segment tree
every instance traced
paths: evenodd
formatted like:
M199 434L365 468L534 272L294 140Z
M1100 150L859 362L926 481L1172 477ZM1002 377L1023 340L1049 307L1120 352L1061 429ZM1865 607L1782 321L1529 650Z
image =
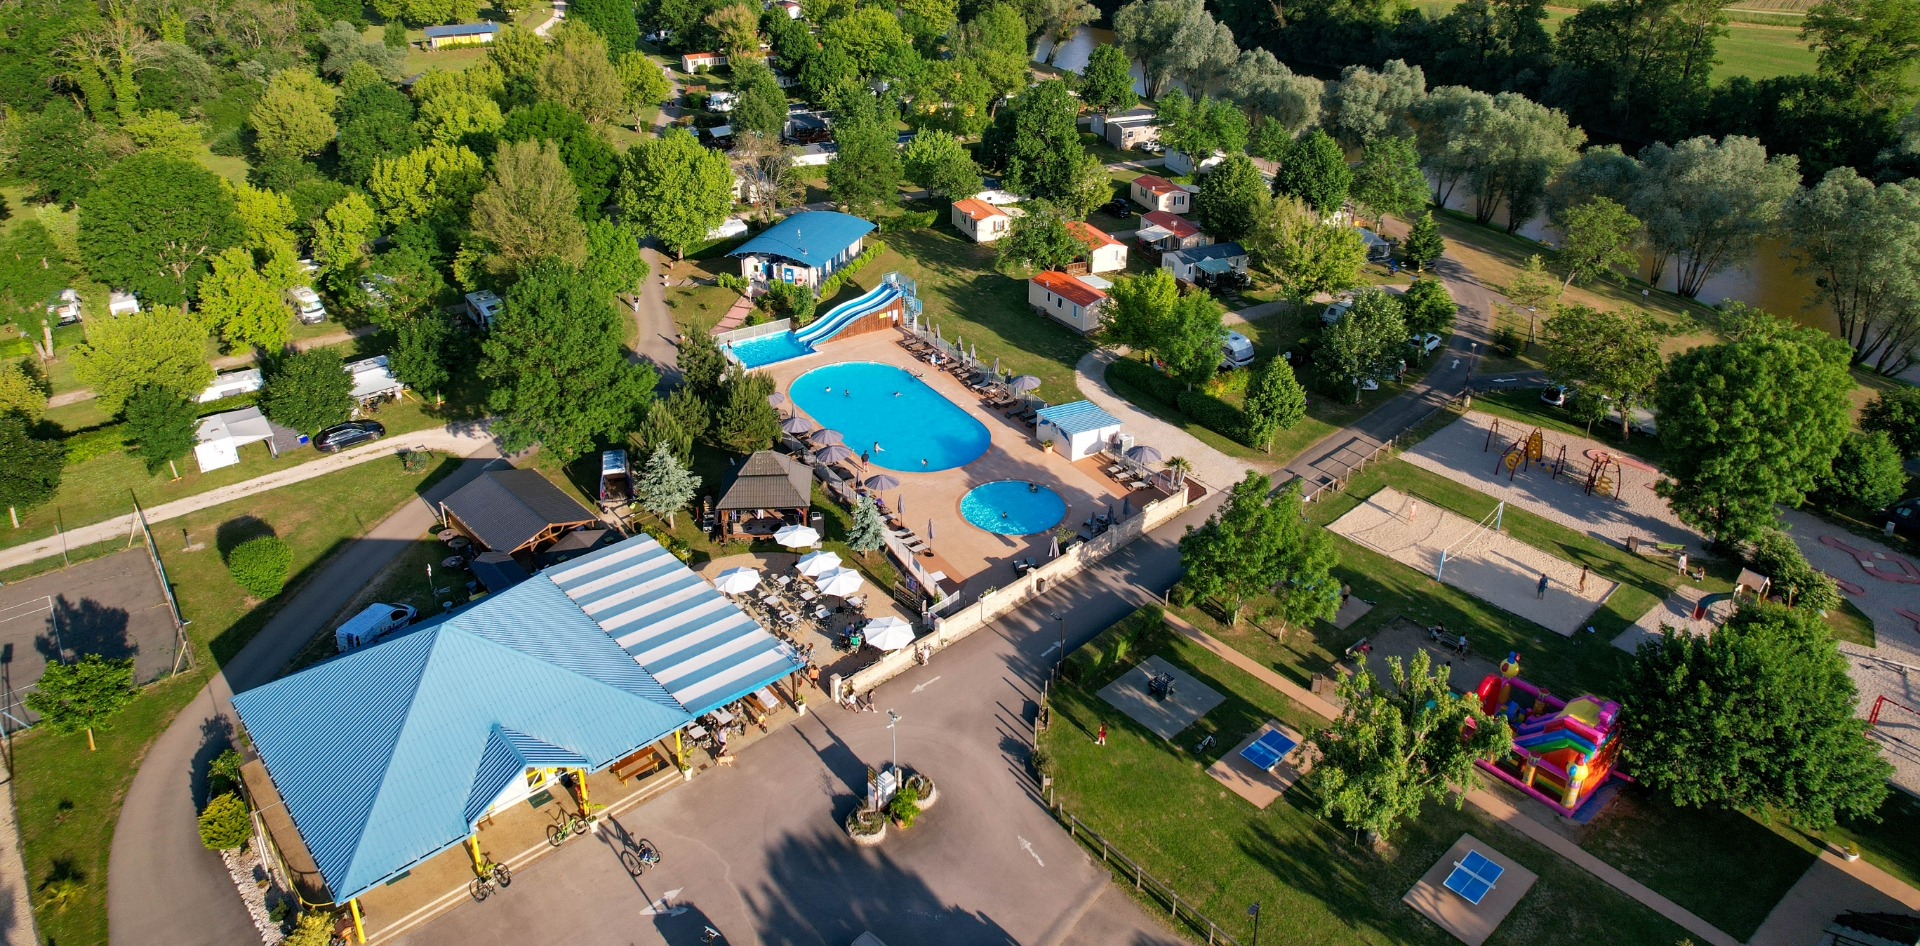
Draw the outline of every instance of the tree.
M367 191L383 215L395 224L456 213L464 209L484 184L484 164L476 154L464 146L434 143L395 158L377 160L367 182Z
M542 97L579 113L590 122L607 122L622 114L628 94L608 54L607 45L602 36L584 22L570 17L550 34L551 42L537 79L537 86Z
M1053 202L1074 219L1082 219L1100 207L1112 201L1115 196L1115 180L1097 154L1083 154L1065 188Z
M781 136L788 116L786 95L779 86L771 70L762 61L743 61L733 68L735 90L738 97L728 121L738 135L749 133L777 141Z
M1390 214L1405 219L1426 207L1429 189L1412 138L1386 135L1367 142L1362 162L1354 174L1351 191L1353 201L1377 219Z
M661 104L671 92L671 86L660 66L644 53L633 51L620 56L614 63L623 94L623 106L628 113L636 115L644 108ZM784 92L780 92L781 102L784 108Z
M1132 109L1140 100L1133 87L1134 81L1130 73L1130 61L1118 45L1102 43L1094 48L1082 72L1078 91L1082 102L1103 115Z
M1203 289L1182 296L1176 301L1164 325L1164 333L1156 345L1156 350L1168 364L1170 374L1190 385L1201 383L1215 373L1227 331L1222 322L1224 307Z
M135 292L148 304L175 305L184 302L207 270L212 257L243 239L232 193L220 177L194 163L147 151L127 158L103 172L98 185L81 201L78 242L83 264L101 283Z
M705 239L707 233L721 222L732 207L732 173L724 154L702 147L688 132L670 129L664 135L635 144L626 155L616 195L623 217L640 232L654 236L681 258L688 247Z
M1912 90L1908 76L1915 61L1920 59L1920 22L1911 3L1900 0L1824 0L1807 11L1800 37L1818 51L1817 74L1871 107L1881 109L1908 99Z
M227 566L234 581L256 598L264 600L274 597L283 589L291 567L292 553L287 544L276 536L260 535L246 540L231 549L227 556Z
M279 192L255 187L243 182L234 186L236 214L242 228L243 238L240 245L246 249L269 253L280 251L292 252L295 248L295 238L291 229L297 221L296 211L290 197Z
M999 241L998 260L1002 267L1041 270L1061 269L1086 252L1086 246L1067 228L1064 214L1044 200L1028 204L1028 213L1014 219L1006 237Z
M747 59L759 59L762 55L759 48L762 37L758 33L759 12L747 3L733 3L719 8L708 14L704 22L714 32L721 52L729 57L730 61L737 62Z
M647 276L650 268L641 255L638 242L631 230L609 220L597 220L587 225L587 254L583 269L586 276L607 295L636 291L639 282Z
M474 199L471 214L473 234L487 241L491 248L490 268L501 274L516 271L539 259L554 258L578 266L586 253L586 230L577 213L578 194L556 147L550 142L525 141L506 144L497 153L487 186Z
M125 406L126 421L134 443L132 452L143 460L149 475L158 473L160 469L192 452L197 440L198 413L194 404L176 392L160 387L147 387L136 391Z
M1289 624L1303 626L1316 619L1330 619L1339 606L1339 585L1328 573L1338 556L1326 531L1307 522L1301 511L1301 484L1294 480L1275 493L1267 476L1249 471L1245 479L1233 486L1225 504L1200 527L1189 527L1179 544L1186 575L1183 581L1197 593L1221 603L1234 624L1245 601L1267 592L1276 597L1276 615Z
M290 313L281 300L280 293L254 266L252 254L245 249L231 248L214 257L211 273L199 283L199 305L202 316L210 325L217 327L230 350L257 346L271 354L279 352L290 336Z
M1769 593L1780 596L1792 606L1823 612L1838 608L1843 600L1833 579L1810 565L1793 540L1784 532L1776 528L1766 528L1754 539L1746 559L1758 573L1769 578Z
M51 231L36 218L18 220L6 233L0 235L0 323L11 319L24 337L38 332L41 320L46 318L45 306L52 297L74 284L75 268L67 262L67 255Z
M1473 692L1455 694L1449 686L1451 667L1433 668L1428 650L1418 649L1410 666L1395 657L1386 658L1392 686L1382 686L1364 660L1358 671L1341 679L1336 690L1343 709L1331 726L1309 738L1319 757L1306 777L1309 789L1321 800L1322 817L1338 817L1349 826L1385 840L1400 821L1416 816L1426 801L1451 795L1456 809L1476 784L1476 766L1511 749L1512 731L1506 717L1486 714Z
M488 405L499 417L494 429L509 450L520 450L537 443L566 462L589 450L596 440L609 439L630 428L650 403L656 378L651 366L628 363L621 346L626 324L605 293L580 271L552 259L533 263L507 293L493 329L482 342L483 360L478 374L496 383Z
M533 105L511 110L498 137L504 141L546 140L555 144L579 194L580 215L588 221L599 219L612 193L613 183L620 170L620 156L580 115L551 102L540 102Z
M0 414L0 504L13 509L26 509L40 505L53 498L58 489L66 456L63 445L57 441L39 439L32 436L26 419L18 413Z
M1547 376L1562 383L1574 383L1608 398L1621 413L1622 439L1627 438L1633 409L1643 403L1654 390L1662 368L1659 334L1645 315L1636 310L1606 313L1579 304L1559 308L1558 313L1546 322ZM1661 423L1664 438L1666 423Z
M1071 189L1085 153L1075 121L1079 106L1063 81L1055 79L1033 85L1003 107L981 142L982 163L1003 169L1006 187L1018 193L1045 198L1059 197Z
M1871 510L1878 510L1899 498L1907 480L1900 451L1886 432L1879 431L1848 433L1832 462L1830 472L1820 480L1819 488L1824 495Z
M904 31L914 39L917 48L930 53L936 45L951 32L957 23L958 7L956 0L907 0L900 5L900 21ZM780 19L786 19L783 12Z
M1366 247L1359 234L1353 227L1323 221L1321 214L1294 197L1278 197L1267 203L1245 243L1254 268L1282 284L1296 307L1303 306L1319 294L1338 292L1359 285L1360 269L1366 261Z
M675 512L690 503L697 494L701 480L686 469L665 443L656 445L634 489L635 500L645 509L656 516L667 516L671 529Z
M1177 88L1168 92L1155 105L1159 127L1159 141L1169 149L1187 154L1196 168L1209 157L1217 153L1237 153L1244 150L1250 130L1245 114L1231 101L1203 96L1197 100L1191 100Z
M414 244L397 244L372 259L364 268L365 278L357 281L351 295L374 325L390 330L429 314L444 292L447 285L429 249Z
M335 20L330 27L320 32L318 38L326 53L321 65L321 72L341 80L356 65L369 69L375 78L398 80L404 72L406 57L403 50L393 48L380 41L366 41L362 39L361 26L342 20Z
M26 707L41 715L40 725L56 733L86 732L90 751L95 751L94 729L106 728L108 720L134 699L134 658L108 660L96 653L89 653L72 662L61 660L47 665L34 690L24 700Z
M1112 344L1127 346L1146 354L1157 349L1163 340L1163 330L1179 296L1177 283L1171 272L1163 268L1156 268L1143 275L1127 275L1118 277L1109 291L1109 301L1102 330L1104 340Z
M1623 266L1630 272L1639 264L1634 247L1635 237L1640 228L1640 221L1611 199L1598 196L1564 211L1560 222L1565 236L1557 256L1567 271L1563 289L1578 279L1592 280L1599 277L1623 283L1627 277L1620 271Z
M337 128L332 113L338 101L338 90L306 69L288 68L275 73L248 115L248 122L256 134L256 147L267 160L308 157L317 154L334 138Z
M712 432L717 445L734 453L743 455L767 448L779 435L780 416L767 401L767 396L775 392L771 377L759 372L749 373L735 366L729 370L723 387L724 401L715 414Z
M1861 427L1868 431L1886 432L1904 457L1920 457L1920 388L1901 385L1882 390L1863 410L1860 421Z
M1517 93L1504 92L1492 98L1492 109L1485 113L1466 141L1459 143L1468 164L1465 176L1475 199L1474 210L1477 222L1490 224L1497 210L1504 205L1507 213L1507 232L1513 233L1545 204L1547 185L1559 170L1577 159L1579 146L1585 142L1585 132L1569 124L1565 113L1538 104Z
M122 129L141 150L155 151L170 156L189 160L193 159L202 144L201 126L184 120L175 112L164 110L148 110L122 124Z
M581 21L604 39L609 56L616 58L635 50L641 35L632 0L581 0L568 6L567 17Z
M1527 265L1516 273L1504 288L1504 293L1516 306L1527 310L1529 322L1529 341L1532 341L1538 314L1544 312L1550 319L1557 310L1563 286L1555 281L1548 272L1540 255L1536 254L1528 258Z
M365 196L356 192L349 194L329 206L322 216L312 221L313 235L312 245L315 261L327 274L347 271L363 257L365 248L376 231L378 215Z
M872 496L863 494L856 505L852 521L845 540L850 550L863 555L876 551L884 545L886 532L878 507Z
M397 96L405 107L391 112L343 121L335 142L342 178L355 184L367 181L379 161L398 157L418 149L422 140L413 123L415 111L410 100L396 90L380 85L379 91Z
M874 216L882 207L895 204L899 201L898 185L903 173L901 156L893 126L869 114L844 120L835 126L834 135L839 148L837 158L827 166L827 183L834 200L858 216Z
M30 185L34 199L60 207L70 207L92 190L99 175L118 157L108 146L102 131L68 100L61 98L49 103L40 113L25 113L10 121L7 136L10 153L8 164L13 176Z
M261 408L275 423L309 435L347 420L354 406L351 376L344 371L340 355L332 349L319 347L289 354L278 360L269 370L261 396Z
M125 315L91 319L86 323L87 339L75 350L75 377L92 389L101 409L116 415L135 390L152 384L186 396L197 396L213 380L214 372L206 360L207 330L199 320L178 307L158 306Z
M1201 0L1136 0L1114 12L1112 20L1117 41L1129 58L1140 62L1146 74L1148 96L1157 100L1176 77L1190 88L1205 88L1214 79L1222 76L1236 62L1239 53L1231 31L1205 10Z
M1278 196L1296 197L1323 216L1331 215L1340 211L1348 195L1352 174L1337 143L1322 130L1316 130L1311 134L1295 140L1282 157L1274 181L1274 193Z
M1232 153L1203 178L1194 202L1196 212L1205 221L1209 233L1219 241L1237 241L1251 233L1268 200L1266 185L1257 168L1245 153Z
M1382 380L1397 373L1404 344L1408 334L1404 318L1404 304L1400 299L1374 287L1356 293L1348 310L1337 320L1322 331L1320 361L1328 368L1323 374L1328 386L1352 384L1355 404L1359 401L1360 385L1363 380Z
M1272 450L1271 441L1278 432L1290 429L1304 417L1307 404L1305 390L1296 379L1291 365L1286 358L1273 357L1254 372L1246 390L1243 408L1247 418L1247 435L1249 442L1258 444L1269 454Z
M504 117L497 102L485 93L461 89L449 89L419 100L414 129L421 140L446 144L467 144L484 149L487 141L504 126Z
M1798 159L1791 155L1767 156L1766 149L1755 139L1730 135L1718 142L1703 135L1671 147L1659 142L1643 150L1640 157L1645 169L1627 209L1645 223L1655 262L1649 281L1657 283L1669 258L1678 258L1677 291L1688 298L1696 297L1709 277L1750 256L1754 241L1778 220L1783 202L1794 193L1799 174Z
M691 333L681 344L676 354L676 365L685 388L709 409L704 416L708 416L724 402L723 381L729 363L709 334Z
M1414 221L1408 237L1401 247L1402 258L1417 270L1423 271L1443 256L1445 248L1444 241L1430 210Z
M981 190L982 180L980 169L961 142L951 134L937 129L922 130L907 144L902 153L902 162L906 178L921 187L954 201L971 198Z
M454 337L454 330L443 317L432 313L402 321L396 326L394 347L389 353L391 369L397 379L424 395L438 395L451 377L448 364Z
M1783 204L1782 218L1799 274L1812 277L1815 299L1826 303L1835 314L1840 334L1854 350L1854 364L1873 363L1876 370L1895 375L1912 362L1914 344L1920 340L1920 277L1920 193L1906 183L1875 184L1848 167L1830 170L1815 187L1797 189Z
M328 946L333 938L334 918L332 914L320 909L309 909L300 914L293 930L283 940L284 946Z
M1887 794L1890 769L1855 712L1856 692L1845 657L1838 651L1823 620L1809 611L1755 601L1743 603L1726 623L1704 638L1664 629L1660 640L1644 642L1637 653L1620 719L1622 751L1638 779L1682 807L1707 806L1781 810L1802 828L1817 831L1830 827L1838 816L1871 818Z
M1442 282L1436 278L1421 278L1414 281L1404 294L1405 319L1410 335L1420 337L1427 334L1444 335L1450 333L1458 308Z
M247 803L233 792L227 792L210 799L198 818L198 831L204 847L214 850L230 850L243 847L251 837L253 825Z
M20 361L0 362L0 416L17 415L31 423L40 421L48 407L48 395L39 378L22 367L28 362Z
M1693 348L1674 357L1660 378L1656 392L1661 438L1669 450L1668 475L1657 488L1682 521L1721 542L1748 540L1773 521L1775 504L1797 505L1831 464L1850 425L1848 391L1852 388L1845 343L1822 332L1775 322L1768 330L1720 344Z

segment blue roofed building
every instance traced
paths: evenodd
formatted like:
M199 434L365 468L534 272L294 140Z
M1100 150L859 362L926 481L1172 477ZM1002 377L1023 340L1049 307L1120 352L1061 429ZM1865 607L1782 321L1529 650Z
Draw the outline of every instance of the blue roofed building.
M729 254L741 260L741 276L757 288L773 282L785 282L814 288L862 253L865 235L876 229L874 224L861 218L837 212L819 211L794 214L753 237Z
M1038 413L1035 436L1039 443L1052 443L1055 449L1072 462L1099 453L1121 431L1121 421L1090 401L1081 400L1042 408Z
M234 696L232 703L299 839L333 902L347 903L479 834L479 825L542 791L563 795L562 773L594 773L631 758L713 709L743 698L805 666L800 657L644 534L554 567L449 615L421 623L387 639Z

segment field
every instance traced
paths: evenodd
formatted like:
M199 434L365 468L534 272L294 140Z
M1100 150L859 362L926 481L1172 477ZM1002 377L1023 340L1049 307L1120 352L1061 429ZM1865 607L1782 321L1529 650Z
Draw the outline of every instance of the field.
M1748 0L1729 12L1736 20L1727 25L1728 35L1718 40L1716 48L1718 62L1711 77L1716 84L1732 77L1744 77L1756 80L1787 75L1812 74L1815 66L1815 55L1799 37L1798 27L1789 25L1773 25L1771 21L1782 18L1780 14L1802 12L1812 5L1804 0ZM1550 34L1557 32L1563 22L1575 14L1574 8L1548 7L1544 25ZM1444 16L1459 0L1423 0L1414 5L1434 17ZM1769 21L1765 24L1737 21L1744 11L1762 14L1751 19Z

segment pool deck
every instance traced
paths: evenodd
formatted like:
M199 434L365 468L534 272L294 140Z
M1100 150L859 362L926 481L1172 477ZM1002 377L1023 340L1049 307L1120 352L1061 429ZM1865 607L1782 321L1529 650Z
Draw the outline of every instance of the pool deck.
M1064 524L1075 528L1091 515L1122 508L1107 482L1052 452L1040 449L1028 428L984 407L981 398L950 376L914 359L896 341L904 336L894 329L824 343L817 354L763 367L783 394L795 378L813 369L841 362L879 362L908 370L987 427L991 442L983 456L961 467L929 473L886 471L902 481L901 488L885 492L890 504L896 496L905 496L905 522L927 539L948 577L964 581L972 592L1009 585L1016 577L1012 562L1025 556L1044 561L1050 548L1048 533L1006 537L974 527L961 516L960 499L971 488L993 481L1010 479L1036 482L1056 490L1068 504ZM935 559L923 557L920 563L933 569ZM1136 511L1147 496L1143 490L1134 504Z

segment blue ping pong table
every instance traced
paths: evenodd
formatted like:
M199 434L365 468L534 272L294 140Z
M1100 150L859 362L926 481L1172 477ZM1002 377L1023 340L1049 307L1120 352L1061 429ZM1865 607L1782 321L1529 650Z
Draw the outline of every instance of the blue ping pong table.
M1270 730L1240 751L1241 757L1262 770L1270 772L1298 743L1278 730Z
M1458 894L1472 904L1478 905L1504 872L1504 868L1478 852L1470 850L1454 867L1444 882L1444 886Z

